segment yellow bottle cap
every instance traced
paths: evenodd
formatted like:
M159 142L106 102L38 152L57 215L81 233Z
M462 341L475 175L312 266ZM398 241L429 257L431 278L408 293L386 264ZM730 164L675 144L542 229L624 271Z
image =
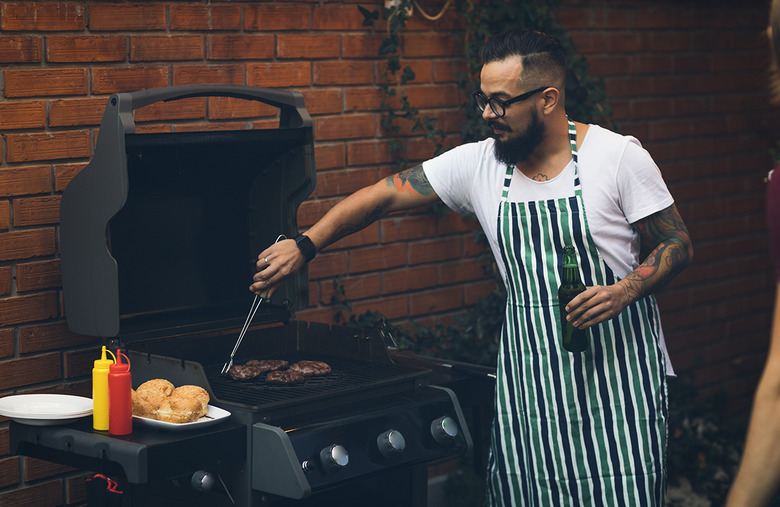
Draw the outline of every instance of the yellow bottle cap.
M106 346L102 346L102 354L101 359L94 361L94 368L99 369L109 369L110 365L114 364L115 360L107 358L107 351Z

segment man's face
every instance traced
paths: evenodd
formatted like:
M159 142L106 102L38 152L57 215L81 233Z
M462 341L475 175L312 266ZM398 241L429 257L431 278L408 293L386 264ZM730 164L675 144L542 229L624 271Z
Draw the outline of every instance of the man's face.
M545 137L545 124L539 119L534 100L539 98L535 95L524 101L512 103L506 107L504 116L499 117L487 106L482 115L493 130L493 135L496 140L495 147L495 155L500 162L513 165L527 160ZM501 61L489 63L483 66L481 74L481 90L486 97L506 100L531 90L519 79L522 69L521 57L511 57Z

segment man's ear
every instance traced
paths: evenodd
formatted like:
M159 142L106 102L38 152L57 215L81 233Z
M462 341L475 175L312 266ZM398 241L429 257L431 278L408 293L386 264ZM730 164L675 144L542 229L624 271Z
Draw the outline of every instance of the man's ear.
M542 108L542 114L551 114L559 105L559 101L561 100L561 96L560 91L556 88L551 87L544 90L541 94L541 96L544 100L544 104Z

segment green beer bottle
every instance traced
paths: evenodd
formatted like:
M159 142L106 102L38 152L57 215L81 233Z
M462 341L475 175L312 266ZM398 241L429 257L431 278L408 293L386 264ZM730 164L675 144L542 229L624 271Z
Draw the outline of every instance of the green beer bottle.
M580 278L576 253L573 246L567 245L563 249L564 254L562 282L558 290L558 298L560 306L560 314L563 343L562 344L565 349L570 352L581 352L587 349L588 345L588 340L587 331L575 328L572 323L566 320L567 313L565 310L566 305L576 296L586 289Z

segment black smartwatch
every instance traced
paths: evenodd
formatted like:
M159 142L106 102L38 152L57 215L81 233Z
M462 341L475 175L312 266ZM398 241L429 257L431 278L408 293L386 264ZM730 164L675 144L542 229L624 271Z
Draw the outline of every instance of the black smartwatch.
M309 262L314 258L316 254L316 249L313 243L310 238L302 234L298 234L294 239L299 249L304 256L307 262Z

